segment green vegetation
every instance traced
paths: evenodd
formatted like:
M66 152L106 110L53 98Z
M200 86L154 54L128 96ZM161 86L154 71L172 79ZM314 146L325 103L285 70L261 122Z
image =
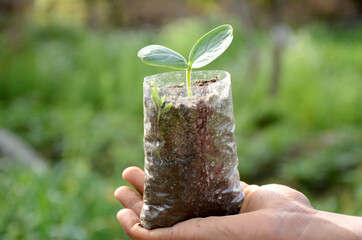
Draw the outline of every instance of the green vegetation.
M169 104L165 105L165 95L161 98L159 98L158 89L154 82L153 88L151 94L152 94L152 98L154 102L156 109L158 113L157 120L157 124L159 121L160 117L162 113L167 113L170 109L172 107L172 103L167 103Z
M233 37L232 29L231 25L226 24L213 29L200 38L191 49L188 63L182 55L166 47L158 45L150 45L143 48L138 52L138 55L144 63L154 66L167 67L182 70L186 70L186 86L189 97L192 97L191 82L191 72L193 68L195 69L203 67L215 60L218 57L228 48L232 41Z
M166 45L184 54L198 38L197 33L208 29L215 24L201 21L182 20L166 26L156 33L141 31L128 31L105 33L61 26L31 27L16 47L2 35L0 39L0 127L8 129L18 134L50 161L51 167L46 172L37 174L28 169L16 167L6 167L0 163L0 239L127 239L114 216L121 206L113 197L114 188L126 182L121 180L121 171L129 165L143 166L143 143L142 80L144 76L158 73L155 69L139 63L136 53L143 46L156 42ZM257 43L262 54L258 71L253 74L253 81L246 75L248 50L242 40L234 41L230 48L230 54L208 65L208 69L225 69L231 73L239 159L239 168L242 179L247 182L259 184L274 182L289 185L301 190L311 199L313 206L320 209L358 215L362 215L362 113L361 85L362 67L362 33L360 29L333 29L318 25L294 31L283 60L281 84L277 97L271 98L267 93L270 77L271 41L265 34L260 32ZM235 39L243 39L239 26L233 22Z

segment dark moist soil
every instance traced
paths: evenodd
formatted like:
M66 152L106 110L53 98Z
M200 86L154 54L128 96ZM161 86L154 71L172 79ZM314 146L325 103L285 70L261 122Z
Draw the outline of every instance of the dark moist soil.
M206 86L208 85L216 82L219 81L218 77L214 77L216 78L213 78L209 80L198 80L194 82L191 83L191 86Z
M208 80L198 80L194 82L191 83L191 86L206 86L208 85L216 82L220 80L218 79L220 78L216 77ZM184 83L181 83L181 84L173 86L168 87L170 88L180 88L184 87Z
M149 229L164 227L169 227L181 221L196 217L220 216L238 213L244 196L242 190L237 169L237 160L236 151L229 150L236 144L232 129L233 121L230 125L230 116L214 112L214 107L221 109L229 109L232 99L217 103L215 107L211 101L212 97L208 96L202 96L184 100L186 102L174 102L170 111L162 115L157 125L157 114L150 96L145 96L145 135L144 139L145 149L145 161L146 179L144 197L144 206L141 215L141 225ZM198 86L206 86L219 80L217 77L210 80L202 80L192 83ZM227 125L229 129L223 129ZM213 128L217 128L217 134Z

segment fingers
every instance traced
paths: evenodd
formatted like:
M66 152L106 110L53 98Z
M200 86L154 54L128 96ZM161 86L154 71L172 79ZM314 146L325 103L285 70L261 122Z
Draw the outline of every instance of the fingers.
M298 202L309 208L313 208L308 198L302 193L294 189L284 185L273 184L270 184L262 186L263 189L267 189L272 191L277 192L283 196L291 200L297 201Z
M135 212L129 209L125 208L125 209L120 210L117 215L117 218L119 222L125 231L128 236L133 239L144 240L155 240L170 239L171 235L169 233L169 229L171 228L165 228L152 230L148 230L140 226L139 222L140 222L138 217L135 213Z
M137 239L141 240L145 239L150 240L155 240L172 239L176 240L191 239L218 239L217 231L215 231L215 226L220 232L220 222L216 224L216 218L208 218L207 220L198 218L199 219L192 219L175 225L175 226L168 228L160 228L152 230L148 230L140 226L138 218L134 211L126 208L118 212L117 216L118 220L129 237L133 239ZM221 234L225 234L222 231Z
M249 185L246 183L242 181L240 181L241 185L242 185L243 189L246 189Z
M149 231L149 239L154 240L158 239L189 240L199 240L222 239L244 239L239 237L243 236L247 239L253 239L247 232L254 232L250 230L246 231L249 225L250 219L247 212L245 216L240 215L236 215L220 217L216 217L196 218L181 222L177 224L170 228L162 228Z
M130 188L125 186L118 188L115 192L115 197L123 204L125 208L118 212L117 216L118 220L127 234L129 236L133 239L147 239L151 240L166 239L220 239L219 237L230 235L231 232L235 231L239 232L240 228L239 221L244 222L245 219L245 227L249 221L250 223L250 217L247 217L248 212L241 215L237 215L224 217L214 217L198 219L193 219L177 224L173 227L169 228L163 228L152 230L148 230L140 226L140 221L139 217L142 209L143 203L142 197ZM123 178L131 184L142 196L145 182L145 173L140 169L136 167L129 167L123 171ZM246 196L260 187L256 185L249 185L244 182L241 182ZM232 226L237 222L239 222L236 226ZM245 231L241 232L245 234Z
M129 235L130 231L134 225L138 224L139 223L139 219L135 213L131 210L126 208L121 210L117 213L117 218L119 222L128 235Z
M133 210L138 217L139 217L142 209L143 203L143 201L141 197L130 188L126 186L122 186L117 189L114 194L117 199L121 202L124 207L129 209Z
M130 183L143 197L144 186L145 182L145 174L140 168L136 167L129 167L124 170L122 175L124 179Z
M162 240L166 239L181 240L193 240L228 239L252 239L258 229L260 229L260 223L266 225L258 219L255 219L255 214L247 213L222 217L218 217L196 218L181 222L169 228L161 228L152 230L148 230L140 226L138 217L131 209L122 209L117 215L118 220L127 234L129 236L133 239L144 240Z
M255 185L249 185L245 188L244 189L245 196L249 196L247 195L254 191L258 189L259 188L260 188L259 186L254 184Z
M197 218L185 221L168 228L160 228L152 230L148 230L144 228L139 225L135 218L135 213L128 209L123 209L124 211L121 210L117 216L119 221L126 232L130 237L134 239L145 240L162 240L166 239L181 240L189 240L193 239L197 240L210 239L219 239L220 235L216 232L214 227L216 225L212 219L205 221L203 219ZM225 233L221 232L221 236Z
M252 201L251 199L252 195L251 193L254 192L260 188L258 185L249 185L244 189L245 197L245 198L242 204L240 211L240 213L245 213L250 211L250 205Z
M254 184L252 185L250 185L242 181L239 182L242 184L243 190L246 196L253 191L259 188L259 186Z
M139 219L135 212L130 209L125 208L125 209L120 210L117 215L117 218L127 235L133 239L149 239L148 234L149 236L149 230L142 228L139 224Z

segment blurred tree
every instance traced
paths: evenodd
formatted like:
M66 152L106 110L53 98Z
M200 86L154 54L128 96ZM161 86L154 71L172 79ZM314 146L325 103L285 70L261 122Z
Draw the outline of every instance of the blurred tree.
M287 2L283 0L254 0L267 9L268 17L268 24L271 28L272 42L272 57L270 79L269 94L273 97L277 95L281 73L283 52L287 42L288 33L287 28L281 17L281 9ZM258 75L260 60L260 45L257 44L257 38L256 29L258 25L259 17L258 11L261 11L253 5L252 0L230 0L228 4L228 11L234 12L243 25L244 35L246 39L247 47L249 53L245 79L247 79L252 82Z
M33 0L0 0L0 29L3 29L7 27L11 26L16 22L23 19L27 9L31 6L33 5Z
M288 33L286 25L283 21L281 17L281 11L282 7L286 4L286 0L272 0L272 21L273 26L271 30L272 39L273 43L272 57L271 70L271 75L269 88L269 92L270 96L275 97L277 94L279 87L282 68L283 52L285 48L287 43Z
M243 12L244 23L249 22L249 26L245 29L250 29L250 21L257 27L270 27L274 22L270 20L275 18L275 9L278 8L277 15L281 20L293 25L298 25L312 21L316 19L321 20L332 20L353 21L360 18L361 10L361 1L357 0L304 0L284 1L280 4L275 0L192 0L154 0L150 1L138 0L79 0L75 1L69 0L0 0L0 27L12 25L15 22L23 21L27 9L34 5L34 13L37 19L43 22L49 22L53 21L72 24L81 24L96 28L107 26L126 26L135 27L143 25L149 25L158 26L169 20L187 16L215 16L233 13L238 15Z
M269 92L270 96L275 97L277 95L280 83L281 74L283 66L282 61L283 61L283 57L284 49L286 48L289 37L288 25L281 23L283 22L279 22L272 28L271 32L273 45L272 54L271 71L271 75L269 87Z
M97 28L99 28L101 24L101 17L102 15L100 9L100 5L98 0L85 0L85 4L84 5L86 9L87 15L87 20L86 24L90 27L94 29Z
M181 0L154 0L150 1L138 0L126 0L124 12L124 24L128 26L153 25L155 26L160 25L166 21L186 16L188 13L185 2Z
M38 20L45 22L54 21L64 23L79 24L88 26L92 28L98 28L108 26L112 27L119 26L136 27L142 25L151 25L158 26L165 22L164 21L177 18L182 17L187 15L187 10L185 2L181 0L155 0L151 1L135 0L77 0L76 2L69 0L37 0L36 3L35 14Z
M75 1L69 0L36 0L33 13L35 20L43 24L55 23L59 23L69 25L85 25L87 17L87 13L86 4L85 0L79 0Z
M22 31L23 26L29 11L28 10L33 6L34 0L0 0L0 31L5 31L6 36L13 47L20 43L21 37L20 35Z
M230 0L222 1L216 1L223 6L226 12L231 12L239 18L242 24L249 54L247 71L245 78L250 80L254 79L257 75L260 62L259 55L259 51L255 43L257 40L255 29L266 28L272 30L270 31L272 42L272 58L270 72L270 78L269 93L271 97L277 96L282 69L283 52L288 42L289 33L287 24L298 26L304 23L317 20L322 21L327 21L331 20L345 22L352 22L360 17L360 1L356 0L348 0L344 1L332 0L297 0L293 1L279 0Z
M269 25L270 19L275 13L275 8L279 8L278 12L279 18L289 24L297 26L317 20L322 21L335 21L348 22L354 19L359 19L361 12L361 0L346 0L342 1L338 0L304 0L282 1L282 3L274 0L248 0L255 19L260 24L265 25Z
M248 82L252 82L256 79L256 74L259 70L260 60L260 50L257 43L255 23L254 22L250 12L250 6L247 0L241 0L237 1L233 1L232 3L229 3L231 7L235 12L239 20L242 24L247 46L246 48L249 50L248 59L248 65L246 68L246 75L245 79L248 79Z
M117 26L123 26L124 24L124 18L125 12L126 0L105 0L108 4L108 20L110 24Z
M127 0L84 0L85 4L84 3L86 14L86 22L85 24L91 28L96 29L102 27L112 27L123 26L125 23L125 9Z

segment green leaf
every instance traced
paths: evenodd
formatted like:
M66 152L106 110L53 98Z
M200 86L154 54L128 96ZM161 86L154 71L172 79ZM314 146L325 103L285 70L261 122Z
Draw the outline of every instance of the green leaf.
M162 107L164 103L165 99L165 94L160 100L160 106Z
M163 113L167 113L171 108L172 107L172 103L167 104L164 108L162 108L161 112Z
M155 66L167 67L181 70L188 69L189 67L186 60L183 56L176 52L170 49L163 46L157 45L150 45L141 49L138 53L138 55L144 63Z
M152 97L156 107L157 110L158 108L159 104L160 106L160 101L158 95L158 89L155 84L154 82L153 88L151 92Z
M200 68L208 64L214 60L218 57L228 48L232 41L233 37L233 30L231 25L225 24L227 25L222 25L214 29L207 33L199 39L193 47L190 53L189 58L189 65L193 68Z

